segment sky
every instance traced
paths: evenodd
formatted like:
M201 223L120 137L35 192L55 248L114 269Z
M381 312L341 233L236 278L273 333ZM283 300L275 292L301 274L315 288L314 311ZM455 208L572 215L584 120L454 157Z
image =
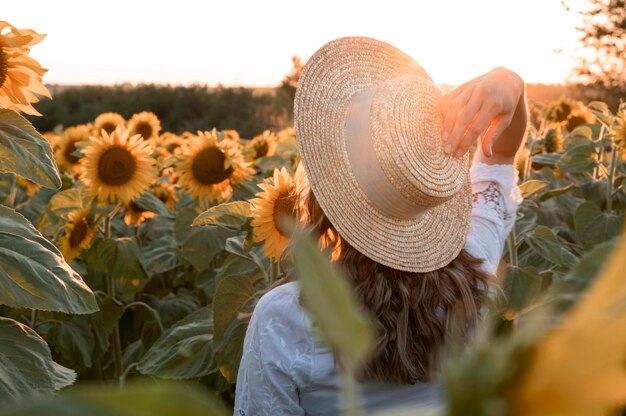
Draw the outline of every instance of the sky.
M564 83L574 62L572 56L580 36L575 27L580 24L580 16L575 12L586 5L586 0L566 0L573 9L568 13L559 0L450 0L446 1L396 0L318 0L314 1L242 0L106 0L42 0L14 1L2 0L2 19L19 28L28 28L47 34L46 40L31 49L31 55L50 71L43 77L46 83L77 84L155 83L224 85L229 86L275 86L291 68L293 54L306 59L327 42L335 38L354 35L374 37L396 46L419 62L437 83L459 84L500 65L518 72L528 83Z

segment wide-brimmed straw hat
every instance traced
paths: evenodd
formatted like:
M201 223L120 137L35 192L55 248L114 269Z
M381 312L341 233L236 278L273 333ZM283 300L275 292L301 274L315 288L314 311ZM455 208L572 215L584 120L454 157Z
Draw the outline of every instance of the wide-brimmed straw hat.
M464 246L470 223L471 207L471 190L467 155L458 158L444 154L440 130L442 121L439 107L443 93L422 67L402 51L382 41L364 37L347 37L331 41L318 50L304 66L296 91L294 113L297 140L303 166L312 190L325 214L342 237L357 250L377 262L396 269L414 272L428 272L445 266L456 257Z

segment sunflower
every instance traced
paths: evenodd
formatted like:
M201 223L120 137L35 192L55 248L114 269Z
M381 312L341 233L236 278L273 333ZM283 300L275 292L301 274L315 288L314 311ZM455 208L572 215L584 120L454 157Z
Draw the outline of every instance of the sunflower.
M565 122L564 125L568 132L571 132L577 127L584 124L591 124L595 122L595 118L592 112L581 103L578 104L571 112L568 118Z
M277 145L277 139L276 134L271 133L268 129L261 134L255 137L249 142L247 144L244 150L246 157L250 160L255 160L259 158L273 155Z
M67 263L69 263L90 246L96 232L97 224L90 224L88 218L89 208L81 208L68 213L68 221L65 227L64 234L58 241L57 244Z
M275 169L273 177L265 179L264 183L258 185L263 191L257 193L255 198L250 201L252 214L253 240L258 243L265 241L264 251L265 256L277 262L288 241L288 233L283 222L285 217L295 219L296 185L286 168L282 166L281 170Z
M177 203L180 199L174 186L166 181L162 180L157 183L155 183L150 186L149 191L163 202L170 210L174 210L176 201Z
M159 119L153 112L144 111L133 115L129 121L128 127L130 131L130 136L137 134L141 135L144 140L151 140L155 141L158 139L161 128L161 124Z
M223 130L222 133L223 134L225 139L229 139L231 140L238 141L240 140L240 136L238 132L235 130L229 129L231 130Z
M563 135L562 128L560 124L555 124L548 128L543 140L543 145L545 152L549 153L562 152L563 150Z
M119 126L125 126L126 122L124 118L120 114L113 112L107 112L99 115L94 121L94 135L100 135L103 128L109 135Z
M76 173L80 173L80 165L79 163L80 157L73 154L76 150L76 142L89 141L90 137L91 125L79 125L77 126L66 128L58 142L57 148L55 152L55 157L58 164L62 166L68 171Z
M233 140L220 140L215 129L210 132L198 132L198 136L189 136L186 141L178 157L178 161L175 166L175 172L180 175L177 182L199 200L206 197L211 201L221 202L231 198L233 190L233 184L237 185L250 178L254 174L254 170L249 163L245 161L241 153L240 146Z
M124 204L128 204L132 198L141 195L156 177L155 162L150 156L153 150L149 142L145 142L139 134L129 138L129 131L119 127L110 135L105 132L99 137L92 137L90 144L80 151L86 156L81 158L82 172L80 176L81 181L90 189L91 194L101 202L120 200Z
M125 205L125 209L124 222L128 225L132 225L137 228L144 221L157 215L157 214L151 211L145 209L141 207L135 202L131 200L128 205Z
M41 67L39 63L27 55L30 51L29 47L38 44L46 36L29 29L18 29L4 21L0 21L0 108L5 108L32 115L41 115L31 104L40 101L36 94L51 98L50 91L42 84L42 76L48 70ZM8 32L3 34L7 28Z

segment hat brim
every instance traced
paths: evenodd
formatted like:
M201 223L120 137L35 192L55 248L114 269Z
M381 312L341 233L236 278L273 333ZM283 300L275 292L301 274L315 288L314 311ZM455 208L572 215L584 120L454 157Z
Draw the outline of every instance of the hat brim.
M410 57L389 44L367 37L348 37L331 41L318 50L305 65L299 81L294 104L294 119L298 146L303 166L312 190L325 214L342 237L357 250L377 262L395 269L413 272L427 272L443 267L452 261L463 248L469 228L471 213L471 188L468 168L465 173L467 177L461 191L449 200L410 219L396 218L383 212L369 200L360 187L352 171L346 150L344 125L349 104L354 95L402 75L416 75L431 79L425 70Z

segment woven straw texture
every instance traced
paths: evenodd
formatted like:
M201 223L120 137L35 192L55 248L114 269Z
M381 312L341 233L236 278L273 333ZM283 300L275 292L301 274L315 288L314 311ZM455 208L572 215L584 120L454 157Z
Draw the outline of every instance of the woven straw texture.
M303 165L312 189L326 215L342 237L356 249L375 261L396 269L414 272L427 272L443 267L456 257L464 245L470 222L471 202L468 156L458 159L444 154L441 145L439 104L442 94L423 68L411 58L393 46L371 38L349 37L331 41L316 52L304 67L296 93L294 112L296 134ZM398 218L382 211L369 200L359 185L352 171L346 148L345 127L347 111L354 94L377 87L370 110L370 132L376 156L386 176L402 196L417 205L427 208L412 218Z

